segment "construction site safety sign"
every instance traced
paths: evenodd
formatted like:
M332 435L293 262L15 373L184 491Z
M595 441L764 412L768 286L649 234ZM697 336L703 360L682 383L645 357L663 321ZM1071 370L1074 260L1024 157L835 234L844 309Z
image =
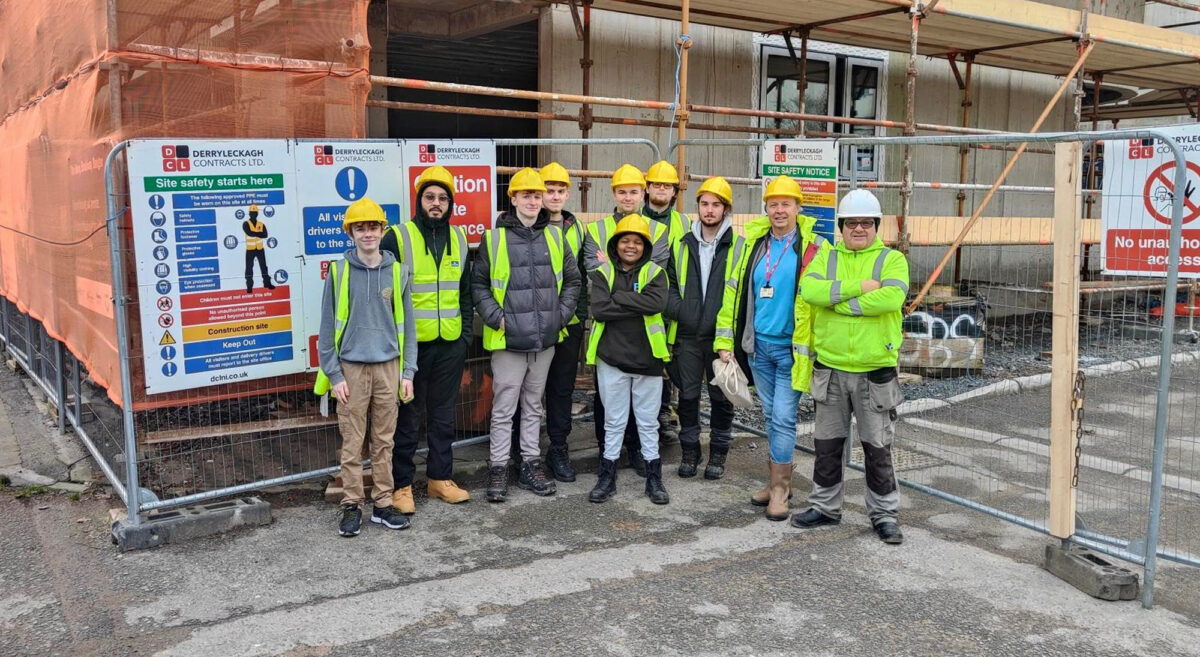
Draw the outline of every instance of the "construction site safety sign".
M150 140L131 143L128 153L131 215L135 252L146 392L153 394L292 373L303 369L301 333L293 318L302 317L294 284L300 272L300 223L296 221L295 166L291 142L279 140Z
M1172 137L1185 152L1187 160L1186 183L1181 191L1175 187L1176 164L1170 148L1154 139L1106 141L1104 145L1102 248L1104 273L1147 276L1166 276L1173 201L1178 193L1182 195L1184 204L1180 275L1192 277L1200 276L1200 145L1200 126L1190 124L1159 129Z
M389 224L393 226L409 216L407 186L404 176L402 140L387 141L300 141L296 146L297 203L303 228L302 261L301 272L305 312L302 329L307 347L307 368L315 372L318 366L316 343L320 324L323 287L331 266L342 260L344 252L355 247L341 226L347 206L367 196L381 205Z
M836 140L771 140L764 142L761 156L762 166L761 174L764 191L772 180L781 175L787 175L799 183L804 197L801 213L818 219L814 231L832 242L834 238L837 198L838 166L839 158Z
M406 140L404 148L404 162L409 195L409 207L416 208L418 201L416 197L415 182L422 171L428 167L438 165L445 167L452 174L455 186L451 223L464 227L469 243L473 245L480 242L485 231L491 228L496 214L495 171L496 154L493 142L485 140Z

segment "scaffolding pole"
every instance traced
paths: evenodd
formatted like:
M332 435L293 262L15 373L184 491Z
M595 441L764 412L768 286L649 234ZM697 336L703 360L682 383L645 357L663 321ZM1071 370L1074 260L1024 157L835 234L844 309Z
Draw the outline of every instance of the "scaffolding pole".
M592 0L583 0L582 39L582 56L580 60L582 84L582 91L585 96L589 96L591 91L591 71L593 64L591 57L591 12ZM583 139L589 139L594 120L593 112L590 104L585 103L580 107L579 124ZM583 178L580 182L581 203L580 207L582 212L587 212L589 205L589 195L591 184L589 180ZM581 167L586 170L589 166L589 146L585 143L581 148Z
M953 255L956 249L960 247L971 229L978 220L1023 153L1028 142L1022 142L1015 153L1011 157L1002 171L970 218L963 226L959 234L930 275L913 301L905 310L909 315L917 308L936 281ZM1044 109L1029 132L1034 133L1038 132L1051 111L1056 106L1066 89L1074 80L1075 76L1082 67L1095 46L1094 42L1088 41L1081 50L1074 65Z
M919 31L920 23L923 16L923 3L918 1L913 3L909 11L911 22L908 65L906 72L906 95L904 136L912 136L916 135L915 104ZM906 221L910 211L913 179L911 145L905 144L903 148L902 169L901 208L897 217L898 249L906 256L910 250L909 238ZM857 167L857 158L852 156L851 167ZM851 151L855 156L856 147Z
M962 92L961 105L961 127L969 127L971 108L973 103L971 95L975 54L969 53L964 56L965 70L963 76L959 77L955 56L949 56L950 65ZM959 185L965 185L967 180L968 156L970 149L964 146L959 149ZM954 282L956 287L960 284L962 271L962 247L955 249ZM965 217L966 188L959 188L956 198L957 204L957 216Z
M678 96L674 112L674 117L677 123L677 139L681 141L686 140L686 132L689 115L687 108L688 56L691 45L690 28L690 0L682 0L681 7L681 14L680 33L675 42L675 47L679 49ZM684 176L680 181L679 189L686 189L686 166L685 147L681 145L678 149L677 156L677 171ZM673 203L678 203L679 199L677 193Z

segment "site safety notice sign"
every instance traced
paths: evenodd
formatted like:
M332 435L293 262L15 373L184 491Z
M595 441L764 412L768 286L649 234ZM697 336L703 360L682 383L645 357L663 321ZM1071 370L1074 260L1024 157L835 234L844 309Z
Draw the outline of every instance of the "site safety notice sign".
M1153 139L1105 141L1104 149L1102 243L1103 273L1148 276L1166 276L1172 206L1177 193L1183 196L1183 236L1179 274L1186 276L1200 276L1200 209L1200 126L1191 124L1160 129L1174 138L1184 151L1187 158L1186 183L1181 191L1175 188L1176 164L1169 148Z
M471 243L478 243L494 217L495 145L490 141L373 140L345 141L160 139L133 141L127 151L146 393L153 394L314 371L323 286L329 271L352 245L341 228L347 206L366 196L380 204L390 225L409 220L416 202L413 182L425 167L442 164L452 172L457 189L453 222L466 227Z
M294 166L290 143L280 140L206 141L197 140L158 140L133 142L128 151L130 189L146 387L148 393L166 392L302 371L302 342L296 319L302 317L294 284L299 273L300 224L295 221Z
M839 156L836 141L832 140L806 139L802 140L771 140L764 142L762 153L762 178L764 190L775 177L786 175L798 181L804 197L800 213L817 219L814 231L832 242L834 238L836 211Z

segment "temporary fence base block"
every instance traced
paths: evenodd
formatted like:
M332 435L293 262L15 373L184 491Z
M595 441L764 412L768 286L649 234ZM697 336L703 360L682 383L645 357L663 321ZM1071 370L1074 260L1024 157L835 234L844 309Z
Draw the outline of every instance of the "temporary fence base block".
M1112 601L1137 599L1139 591L1139 579L1137 574L1084 547L1076 545L1047 545L1044 566L1046 570L1091 596L1104 600Z
M241 497L236 499L219 501L177 509L154 511L147 514L138 525L130 525L123 509L112 514L115 518L111 526L113 540L121 552L152 548L167 544L225 532L244 526L258 526L270 524L272 520L270 504L258 497Z

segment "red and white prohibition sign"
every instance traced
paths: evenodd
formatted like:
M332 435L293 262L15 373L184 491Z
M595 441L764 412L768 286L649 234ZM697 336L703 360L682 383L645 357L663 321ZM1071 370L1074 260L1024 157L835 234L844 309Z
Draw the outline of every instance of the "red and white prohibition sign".
M1145 209L1156 221L1169 226L1171 222L1172 205L1174 198L1174 188L1175 162L1171 161L1163 164L1150 173L1145 183L1143 192ZM1188 161L1188 180L1184 195L1184 209L1182 223L1187 224L1200 217L1200 199L1193 196L1198 189L1197 183L1200 179L1200 165Z

